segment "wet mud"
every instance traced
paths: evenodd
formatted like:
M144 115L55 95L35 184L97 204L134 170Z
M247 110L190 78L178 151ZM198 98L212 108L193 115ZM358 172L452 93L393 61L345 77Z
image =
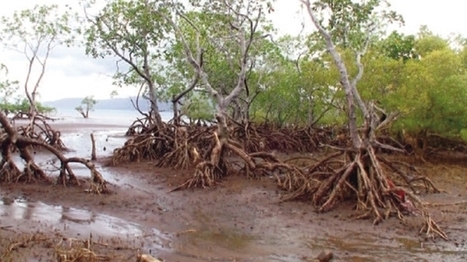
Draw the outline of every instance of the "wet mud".
M178 191L169 194L170 190L192 174L192 170L176 170L156 168L153 162L129 163L119 167L99 167L113 194L108 195L94 195L83 192L88 186L65 188L61 186L37 184L2 184L0 188L0 261L52 261L54 250L65 242L93 240L96 253L113 256L113 261L136 261L136 254L145 253L166 261L311 261L324 249L331 250L335 256L334 261L467 261L467 220L466 167L454 164L424 166L431 177L446 193L421 196L424 200L433 204L430 208L434 218L450 237L449 241L428 238L422 233L418 233L424 220L419 217L408 217L403 221L391 218L374 227L370 220L357 220L353 218L356 213L348 203L342 203L329 213L319 214L309 203L295 202L280 202L280 193L273 178L249 179L239 176L226 177L216 188ZM121 131L104 127L63 133L64 143L75 150L66 154L90 157L90 132L94 132L98 149L99 163L126 140ZM53 156L36 152L37 161L50 169L50 175L54 177ZM90 171L75 165L76 174L85 181ZM37 239L31 240L32 235L38 235Z

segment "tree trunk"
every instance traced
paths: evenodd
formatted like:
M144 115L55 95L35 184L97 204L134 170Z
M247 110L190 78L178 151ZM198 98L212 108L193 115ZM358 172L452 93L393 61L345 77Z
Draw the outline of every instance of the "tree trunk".
M164 128L163 127L163 123L158 106L157 95L156 89L154 84L151 79L151 81L147 81L149 94L149 98L151 105L151 117L153 121L154 119L154 124L160 129ZM145 70L147 75L150 75L149 71L149 67L148 69L147 66Z
M93 133L90 134L92 146L91 159L93 161L95 161L97 159L96 152L96 146L95 139Z
M347 102L348 116L348 120L349 134L354 148L358 149L362 147L362 141L359 135L358 131L356 111L355 98L356 88L351 82L349 78L348 72L343 60L339 53L338 53L329 33L322 27L316 16L312 10L310 1L301 1L306 4L306 7L312 21L320 33L324 37L326 44L326 48L333 58L333 60L337 67L339 71L340 77L340 82L344 88ZM361 108L362 111L366 111L367 108ZM366 112L364 112L365 119L367 116Z
M180 119L181 117L179 113L178 105L179 99L176 99L175 95L172 100L173 108L173 120L175 125L180 125L181 119Z
M78 111L82 116L82 117L86 119L87 117L87 115L82 111Z
M33 93L30 97L29 94L27 96L29 100L30 104L28 115L30 122L28 130L32 136L33 132L34 134L34 125L35 119L37 115L37 110L35 98L35 94Z

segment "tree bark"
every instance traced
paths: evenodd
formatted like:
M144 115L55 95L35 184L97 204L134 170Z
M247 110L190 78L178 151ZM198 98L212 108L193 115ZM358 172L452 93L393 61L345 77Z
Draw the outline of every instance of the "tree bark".
M163 127L163 122L161 117L160 112L158 105L157 96L156 90L153 82L151 81L148 82L149 91L149 95L151 106L151 116L154 121L154 123L158 128L162 129Z

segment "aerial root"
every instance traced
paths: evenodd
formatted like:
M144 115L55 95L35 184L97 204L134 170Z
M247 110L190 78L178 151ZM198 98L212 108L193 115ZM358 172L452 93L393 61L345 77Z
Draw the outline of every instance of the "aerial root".
M184 169L192 166L196 166L197 162L192 155L193 149L197 150L197 153L207 160L209 152L202 152L206 149L211 147L211 135L206 135L211 133L217 126L178 125L168 122L162 129L158 129L155 125L150 125L150 121L143 119L138 119L128 130L127 135L132 136L122 147L115 150L110 163L112 165L117 165L122 163L135 162L143 160L159 160L159 167L171 167ZM277 150L281 152L312 152L319 149L319 144L323 142L332 142L333 136L331 131L311 128L287 127L281 128L267 124L258 125L251 123L243 123L229 122L229 129L232 130L228 136L230 141L241 141L234 146L240 148L246 153L251 153Z
M157 165L159 167L172 167L176 169L187 169L200 161L201 161L201 157L197 150L192 141L197 137L195 136L188 138L188 134L186 128L177 128L175 132L176 134L174 141L174 149L170 152L166 154L162 157Z
M0 167L1 165L0 174L0 181L3 182L9 183L10 182L16 182L21 175L22 173L14 162L10 159L3 158Z
M115 166L119 164L133 162L138 162L144 159L151 160L157 159L159 157L167 150L165 141L161 137L156 137L151 134L141 134L127 140L124 145L120 148L115 149L113 153L110 161L110 165Z
M196 148L186 143L184 143L171 152L163 156L157 165L159 167L171 167L175 169L187 169L195 164L200 161L201 158Z
M197 165L193 177L189 179L178 187L174 188L171 192L176 191L181 189L185 189L199 187L206 188L215 186L217 180L222 176L222 172L219 168L208 161L203 161Z
M347 148L347 140L334 139L326 130L317 131L294 128L272 130L266 126L257 126L235 123L230 132L224 127L217 126L212 142L206 142L206 136L201 139L194 139L195 136L201 137L200 133L190 127L170 126L164 131L146 132L129 140L124 147L115 151L114 158L115 164L128 161L138 161L142 159L159 159L158 166L182 169L195 165L194 175L171 191L197 187L206 188L214 186L220 179L231 171L244 174L248 177L255 177L265 175L274 175L280 188L288 192L281 199L282 201L295 200L310 200L320 212L326 212L345 200L353 199L356 208L363 214L358 218L373 218L373 223L377 224L393 215L401 219L407 214L413 214L422 209L427 222L424 230L431 234L436 234L443 238L447 237L426 212L423 203L417 201L414 194L422 185L426 191L439 192L431 180L421 175L416 168L410 165L387 160L376 155L374 149L371 145L359 150ZM321 143L328 143L337 151L311 166L302 167L290 162L294 161L282 162L274 156L261 151L279 150L284 153L290 150L295 152L308 151L319 148ZM244 164L238 171L232 168L227 157L228 152L238 156ZM411 207L407 199L413 200L417 204ZM203 128L204 133L209 133L210 128ZM410 190L397 186L395 184L410 188ZM309 145L300 141L311 141ZM209 148L207 152L197 152Z
M42 115L38 115L34 117L32 122L25 126L18 126L17 132L21 135L25 137L37 140L49 145L59 150L65 150L67 149L65 145L61 139L61 132L53 129L46 121L51 119Z
M79 186L80 184L78 180L74 174L72 169L69 167L69 163L79 163L85 166L90 172L90 183L89 188L85 191L89 193L102 194L111 193L107 188L107 182L96 168L96 167L93 161L87 159L79 158L73 157L75 158L70 158L62 159L62 167L60 172L59 181L63 182L68 175L70 181L74 183Z
M413 193L409 191L406 191L407 194L417 207L417 209L416 213L419 214L421 213L425 219L425 222L423 226L420 231L420 233L421 233L425 232L426 236L434 238L436 235L439 236L445 240L448 240L447 234L440 228L438 224L434 221L429 213L426 208L429 204L422 202L420 198Z
M109 193L109 191L106 186L107 183L99 172L94 168L91 171L91 181L90 186L87 192L92 193L100 194L104 194Z
M47 176L43 170L34 162L34 161L30 160L25 164L24 170L16 180L15 182L24 182L31 183L39 181L46 181L50 182L49 178Z
M26 126L24 130L25 134L21 134L13 127L4 113L0 111L0 124L4 130L1 134L0 140L2 160L0 163L0 182L34 182L41 181L52 182L43 169L37 165L30 150L31 147L46 150L57 158L61 165L58 169L60 173L57 180L57 184L61 184L65 186L70 182L79 185L79 182L68 163L79 163L85 165L91 172L91 192L99 193L103 193L107 191L105 186L106 182L96 169L94 163L86 159L74 157L68 158L63 153L57 145L39 138L32 138L27 135L34 134L33 129L35 121L34 118L30 125ZM13 150L17 150L24 163L24 170L21 172L14 162L12 156ZM43 125L46 129L51 127L41 118L36 118L36 120L43 120Z
M432 237L433 237L436 235L440 236L442 238L447 241L448 240L448 236L446 234L431 217L431 216L428 215L425 217L426 221L420 232L421 233L425 232L426 235Z
M407 163L396 161L389 161L382 157L378 157L378 160L388 167L403 180L410 189L414 192L417 192L416 187L414 184L415 182L420 181L422 182L426 192L429 193L429 192L438 193L442 192L443 190L438 189L430 179L422 175L418 169L411 165ZM405 167L409 171L415 173L415 176L410 177L397 166L397 165Z
M431 218L420 199L414 194L415 190L411 191L399 186L395 186L392 178L386 176L385 167L395 172L408 187L415 188L415 182L422 181L426 189L430 189L436 192L440 192L430 180L420 175L414 177L404 173L393 164L377 156L371 147L359 152L349 151L344 154L344 162L337 159L343 155L341 151L325 158L309 168L309 172L305 173L300 169L289 168L278 181L278 185L289 193L283 197L282 201L295 200L311 200L320 212L325 212L331 209L338 203L346 199L355 199L355 209L364 212L357 218L373 218L373 224L377 224L392 214L396 214L402 220L405 214L414 214L423 213L426 220L423 230L430 234L436 234L446 240L446 235ZM410 200L414 201L414 206Z

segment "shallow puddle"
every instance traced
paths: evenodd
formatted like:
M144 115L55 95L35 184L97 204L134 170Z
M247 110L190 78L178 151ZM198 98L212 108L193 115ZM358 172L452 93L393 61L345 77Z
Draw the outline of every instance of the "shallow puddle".
M358 262L363 261L409 261L436 261L467 261L467 250L448 244L447 245L437 244L433 242L425 242L416 239L400 237L390 238L377 234L352 232L343 237L336 237L330 236L324 239L315 239L309 240L310 247L314 249L330 249L345 253L346 261Z
M155 228L145 228L135 223L115 217L75 208L49 205L39 202L27 201L21 198L17 199L0 198L0 215L1 227L8 230L21 231L25 226L29 227L29 231L46 232L50 231L54 232L58 232L67 237L86 238L92 236L96 238L118 238L122 240L129 240L142 239L150 249L164 249L167 245L170 235L161 232Z
M67 147L71 149L71 150L63 152L64 156L69 157L76 157L76 156L89 159L91 158L91 143L90 134L93 132L96 144L96 153L98 158L111 156L113 151L124 144L127 139L124 135L125 130L120 130L98 131L86 130L79 133L70 132L62 134L62 140ZM44 151L40 152L33 151L35 162L45 170L49 174L53 176L58 176L60 164L57 157L50 153ZM89 170L84 165L77 163L70 163L69 166L73 169L75 176L89 178L91 174ZM97 165L97 170L103 175L104 179L113 184L121 185L129 181L121 181L101 167ZM20 158L19 154L13 154L13 158L15 162L20 169L24 168L24 161Z
M73 150L65 154L68 156L77 156L90 158L91 154L91 141L90 134L93 133L96 145L96 154L100 157L107 156L111 156L114 149L123 145L128 138L124 136L126 129L118 129L120 130L98 131L94 131L90 130L77 133L69 132L71 133L64 133L62 136L62 140L66 146Z

